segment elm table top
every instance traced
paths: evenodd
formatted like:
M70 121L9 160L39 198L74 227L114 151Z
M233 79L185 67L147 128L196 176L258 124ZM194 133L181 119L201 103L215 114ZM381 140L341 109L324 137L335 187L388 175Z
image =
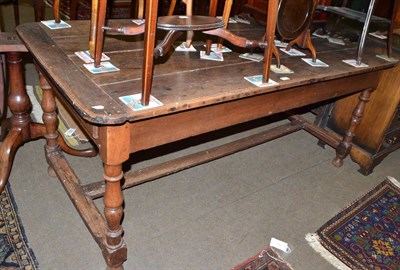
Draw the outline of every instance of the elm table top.
M356 59L356 44L344 46L329 43L326 39L313 38L318 58L328 64L330 67L311 67L298 57L290 57L281 51L282 63L293 70L294 74L282 75L271 72L271 79L280 84L262 89L244 80L244 77L262 74L262 63L239 58L239 54L247 51L226 43L227 46L232 48L234 52L224 54L224 62L201 60L198 52L172 52L156 61L152 91L152 95L162 102L164 106L138 111L134 111L120 101L118 97L141 93L142 60L143 36L129 37L108 35L105 41L104 52L111 58L110 62L118 67L120 71L103 74L92 74L83 66L83 62L73 53L77 51L88 50L89 21L70 21L71 28L52 30L40 23L31 23L18 26L17 32L21 39L61 94L85 120L93 124L120 124L172 113L280 90L344 77L392 67L397 64L378 59L375 54L383 54L385 50L384 44L366 47L362 61L370 66L366 68L355 68L342 62L343 59ZM239 24L230 24L230 30L240 35L255 39L262 38L264 28L253 25ZM198 51L203 48L204 37L196 38L200 33L196 31L195 44ZM132 25L130 20L110 21L110 25ZM282 81L280 77L290 77L289 81ZM96 109L99 105L104 106L102 110ZM310 58L310 52L303 50L306 54Z

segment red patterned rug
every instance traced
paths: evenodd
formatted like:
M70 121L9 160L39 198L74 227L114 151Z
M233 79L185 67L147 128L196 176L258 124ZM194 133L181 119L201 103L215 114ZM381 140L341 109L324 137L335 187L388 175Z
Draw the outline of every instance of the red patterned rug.
M231 269L233 270L292 270L291 266L286 262L271 248L267 247L256 255L243 262Z
M130 7L129 3L121 5L113 5L112 8L108 7L107 10L107 18L119 19L130 18ZM91 15L91 0L78 0L78 20L89 20ZM70 18L70 0L60 0L60 11L61 15L68 19ZM51 7L53 6L53 0L45 0L46 4Z
M389 177L365 195L351 204L326 223L314 234L310 234L305 237L311 246L330 262L339 269L349 269L400 270L400 183L393 178Z

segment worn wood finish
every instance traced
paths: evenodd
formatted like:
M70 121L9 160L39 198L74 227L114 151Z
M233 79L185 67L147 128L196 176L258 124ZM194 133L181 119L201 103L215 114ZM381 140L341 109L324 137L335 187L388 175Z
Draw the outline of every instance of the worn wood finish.
M169 31L162 42L158 44L156 48L155 47L154 57L157 58L163 56L167 53L168 53L170 49L173 44L182 34L182 32L180 31L176 31L172 30L170 31Z
M152 85L154 59L155 36L156 34L157 17L158 7L158 1L154 0L146 1L146 14L145 18L146 22L145 27L144 48L143 57L143 73L142 77L143 81L142 88L142 98L141 103L146 106L149 104Z
M294 120L293 122L276 127L264 132L263 132L216 147L182 157L135 171L131 171L124 175L125 181L122 187L124 189L169 175L216 159L247 149L297 131L303 128L304 124L302 122ZM92 198L96 198L104 196L105 189L105 185L103 181L85 185L83 189L86 195Z
M48 83L41 72L39 71L40 86L43 91L43 96L42 100L41 105L43 112L42 118L46 129L45 135L46 141L46 151L50 152L59 150L58 137L59 137L58 128L58 120L56 110L56 104L54 96L52 91L52 87Z
M16 152L17 148L30 138L30 131L29 126L31 118L29 113L30 101L28 95L26 94L22 68L22 55L18 52L11 52L6 55L7 66L8 65L10 73L10 91L8 99L9 108L12 114L11 123L11 129L9 132L0 149L0 157L1 161L0 166L0 193L4 190L9 175L11 170L12 161Z
M297 76L286 82L281 81L280 85L267 88L257 88L245 81L243 77L262 73L262 63L256 63L238 58L236 52L224 56L225 62L218 62L200 61L195 55L178 54L174 52L164 65L155 64L153 81L152 94L163 102L164 106L156 108L150 111L146 110L134 112L119 101L118 97L135 93L140 93L141 85L142 68L141 61L143 52L139 49L142 42L128 42L120 41L109 36L105 43L106 53L112 56L112 62L118 67L123 67L120 72L100 75L92 75L82 66L82 62L72 52L87 48L84 22L77 22L77 28L73 27L64 31L49 31L39 24L23 25L18 29L26 29L21 34L25 39L37 39L28 45L30 50L37 54L43 55L41 61L50 61L55 58L62 67L62 72L55 69L46 69L46 73L52 78L60 79L58 86L68 90L66 98L83 118L90 122L100 124L114 124L151 117L226 101L234 99L256 95L294 86L298 84L316 83L322 81L364 72L364 69L355 69L337 60L351 58L354 54L355 48L334 47L322 44L318 47L321 59L330 64L329 68L323 70L310 67L296 58L292 58L282 55L286 65L292 68ZM376 58L374 54L379 53L379 50L374 52L367 52L369 71L378 67L385 68L395 65ZM232 31L243 36L249 35L262 37L265 31L263 28L253 29L249 27L244 30ZM91 89L89 95L82 95L81 88ZM271 79L279 82L279 76L271 73ZM103 110L96 110L91 107L99 105L105 106ZM73 77L77 80L65 82L63 78ZM187 88L181 81L194 87ZM214 87L206 87L203 82ZM221 76L229 72L230 76ZM332 52L338 53L337 58ZM69 44L73 49L67 49ZM129 59L139 59L133 62ZM234 90L229 85L235 85Z
M186 8L186 16L193 16L193 0L185 0ZM194 32L192 31L188 31L187 34L186 43L186 47L190 47L191 46L194 34Z
M142 0L138 0L137 3L137 18L139 19L143 19L144 17L144 7L145 3L144 2L146 1Z
M90 198L86 197L81 187L80 181L73 171L70 169L70 165L61 152L54 152L47 155L47 161L54 170L59 178L64 188L69 195L71 200L84 222L90 232L97 243L103 251L107 250L105 246L105 240L106 224L105 220L94 203Z
M92 0L91 19L90 25L89 44L89 51L90 55L94 60L95 58L96 45L97 37L97 27L98 13L99 1L97 0Z
M370 174L373 170L386 156L400 147L400 141L388 141L387 135L394 134L400 126L399 118L400 112L399 108L400 100L400 69L398 66L396 68L384 71L376 91L371 94L371 100L366 107L363 119L356 131L354 139L355 144L350 153L353 160L360 165L360 172L364 174ZM332 114L328 121L328 127L339 134L343 135L348 123L348 118L352 110L358 101L358 97L354 95L336 102L333 109Z
M84 196L84 192L80 185L79 181L62 155L60 146L58 142L60 137L57 130L57 124L56 105L53 90L39 67L40 81L41 88L43 89L43 97L41 105L43 112L43 116L44 126L30 122L30 115L26 116L27 113L19 113L17 109L12 110L13 117L23 118L28 125L30 134L21 133L23 137L19 137L11 146L16 147L23 142L38 137L46 137L46 143L45 147L47 160L50 166L49 172L54 172L63 183L65 188L89 230L98 243L102 251L109 269L122 269L122 264L126 259L126 247L122 238L123 231L120 223L123 213L122 205L123 201L121 186L120 181L122 178L122 163L129 158L129 151L123 145L119 148L111 146L107 147L108 143L121 139L129 139L128 127L126 125L119 128L112 128L102 127L99 132L100 144L105 146L100 153L104 163L104 177L106 181L106 186L104 200L104 212L105 220L99 213L93 202L89 198ZM20 111L28 111L30 104L22 104ZM10 168L6 168L8 171L1 170L1 177L8 176ZM12 163L2 156L2 164L9 165ZM15 100L10 103L10 108L19 105ZM67 152L79 154L80 151L70 151L66 148ZM86 151L88 156L93 156L93 151ZM0 151L9 150L9 147L2 147ZM15 139L14 134L10 134L8 138ZM20 73L11 71L12 76ZM18 125L23 125L22 120L19 120ZM24 80L19 79L14 81L18 83ZM26 95L25 90L20 93ZM7 158L13 158L13 154ZM26 98L21 100L25 102Z
M290 115L289 118L290 120L295 121L302 123L303 123L303 129L318 138L324 138L324 143L334 148L338 147L343 138L336 136L329 131L324 129L317 126L313 123L311 123L304 118L298 115Z
M226 32L232 1L227 1L225 7L225 25L221 20L215 18L217 10L218 0L210 0L209 16L192 16L192 0L184 1L187 6L187 16L167 16L158 18L158 0L147 2L146 9L146 20L144 28L145 34L142 79L142 97L141 102L144 107L149 105L152 86L154 58L165 55L174 41L179 37L178 31L187 31L187 38L186 45L190 48L194 30L205 30L222 28L226 31L218 31L210 32L214 35L227 38L236 45L241 44L241 38ZM137 28L127 27L105 27L105 16L106 0L99 0L97 14L91 19L91 32L89 42L89 51L94 54L94 66L99 68L103 49L104 30L109 30L128 35L141 33L141 28L136 32ZM263 82L268 81L272 54L277 55L277 50L273 42L276 25L278 0L274 0L270 6L269 11L267 31L261 43L265 48L264 43L265 37L270 43L264 55L264 59ZM169 31L161 45L154 49L155 44L156 28ZM206 42L206 55L210 54L212 42L209 38ZM259 42L248 43L246 39L246 43L241 47L247 47L258 46ZM281 63L278 59L278 67ZM96 32L95 37L92 31Z
M310 29L307 29L304 33L293 40L289 42L288 47L287 45L286 50L290 50L292 46L296 44L297 45L302 48L306 48L310 50L312 56L313 62L316 62L317 59L316 50L311 40Z
M207 14L211 17L215 17L217 13L218 0L210 0L209 9L209 14ZM211 51L212 41L211 39L207 39L206 42L206 55L210 55Z
M277 23L277 31L276 31L278 38L290 42L286 49L289 50L293 45L297 45L302 48L306 48L310 50L313 60L316 61L316 51L310 37L309 28L314 15L314 13L318 0L283 0L279 2L279 9ZM243 12L249 14L259 23L263 25L268 25L265 18L268 11L269 1L248 1L243 7Z
M392 12L391 16L391 20L388 28L387 43L387 54L390 58L392 54L393 39L393 36L396 23L396 16L399 16L400 12L399 11L399 0L393 0Z
M2 126L3 131L7 130L9 133L1 146L0 151L1 166L0 167L0 192L3 190L7 179L10 172L16 150L23 144L28 141L45 137L49 140L46 147L50 150L54 150L58 149L58 142L60 142L62 149L71 154L92 157L96 155L96 151L92 149L84 150L75 150L70 148L61 137L57 139L57 131L52 128L57 121L56 114L53 112L55 104L51 103L46 90L51 90L50 86L46 84L41 80L42 86L45 90L42 104L44 109L44 121L47 122L48 126L41 124L31 122L30 111L30 101L25 89L25 85L21 52L27 52L26 48L15 34L7 33L1 33L0 38L1 42L0 51L6 53L7 66L9 70L10 92L8 95L8 103L12 116L4 121L2 124L8 127L6 128Z
M370 76L366 76L365 74L333 80L325 83L302 86L295 87L262 95L244 98L212 106L208 106L155 118L148 119L147 121L139 121L131 124L131 141L136 143L131 144L130 152L135 152L186 138L197 134L201 134L255 119L275 113L283 112L312 103L317 94L319 101L327 100L349 94L356 90L360 91L369 86L375 86L380 73L375 73ZM290 98L294 96L301 96L301 99L296 99L296 103ZM226 112L235 112L234 115L227 115ZM321 93L321 88L327 89ZM176 125L173 123L181 123L181 125ZM202 123L208 123L204 126Z
M365 109L366 104L369 100L371 94L374 89L370 88L365 90L361 93L359 97L359 101L356 107L353 111L349 126L346 130L345 135L343 139L336 149L336 156L332 162L336 167L340 167L343 165L343 161L351 151L353 138L355 135L355 131L357 127L360 123Z
M366 51L369 67L355 69L339 61L354 55L355 47L333 47L329 44L318 44L320 58L330 64L329 68L312 68L296 58L283 57L284 63L295 71L289 81L280 81L277 74L269 75L280 84L269 87L256 87L246 81L242 77L263 73L263 63L256 63L237 57L244 50L237 48L226 56L224 62L201 61L194 54L170 54L162 61L155 60L152 92L164 105L159 107L137 111L131 110L119 100L120 96L141 93L143 81L142 64L145 58L154 59L152 54L142 48L155 48L150 44L155 37L145 37L145 43L134 38L128 42L108 36L105 41L105 48L109 48L108 54L121 71L102 75L92 75L82 67L82 62L72 53L86 45L88 24L71 22L72 28L59 31L49 31L39 23L20 26L17 31L36 61L39 68L48 83L73 113L99 148L104 167L104 182L82 187L63 156L55 138L52 98L49 94L45 106L47 134L47 159L61 181L69 182L63 184L87 226L99 245L109 269L121 269L126 256L126 250L121 223L123 198L122 188L138 184L209 161L300 129L305 129L330 145L338 148L339 158L343 159L352 150L351 139L367 98L367 93L378 85L382 71L393 67L397 64L383 61L375 57L381 48L370 46ZM292 116L293 123L246 139L135 172L122 174L122 166L132 153L256 119L326 100L334 100L363 91L362 100L355 111L353 123L350 127L348 135L342 138L318 128L302 119ZM252 26L232 26L232 32L249 37L264 36L265 28L256 29ZM97 209L93 209L92 197L104 195L104 218L102 222ZM155 7L151 6L146 10L152 14ZM0 178L7 178L1 170ZM121 187L121 180L125 179L125 186ZM147 25L156 26L155 20ZM147 29L146 33L156 33ZM194 44L199 48L204 44ZM148 0L147 5L155 3ZM146 19L153 17L148 13Z
M35 22L41 22L39 21L43 20L44 16L43 12L44 8L44 0L34 0L33 2L34 10Z
M310 26L314 15L318 0L306 0L308 8L304 13L300 13L303 18L297 18L298 11L293 10L299 7L297 1L287 0L290 13L286 14L287 11L284 6L280 7L280 12L278 20L278 23L285 20L285 16L288 16L293 21L291 26L292 30L291 34L288 28L286 31L282 31L283 27L277 28L279 33L279 29L281 30L280 34L283 35L285 40L289 40L289 44L286 48L288 51L295 44L302 48L306 48L310 50L312 58L315 63L317 58L316 54L316 50L311 40L310 31ZM285 26L285 23L280 24Z
M275 38L275 33L277 21L278 11L278 5L279 1L277 0L269 0L268 4L267 23L266 27L265 40L267 41L268 45L266 49L264 51L264 55L263 76L262 80L264 83L268 83L269 79L270 69L272 61L272 56L274 51L276 51L274 40Z
M0 32L0 53L13 52L27 52L27 50L25 46L20 40L16 33L2 32Z
M5 116L5 103L7 96L8 89L5 88L6 78L6 60L3 53L10 52L22 52L27 51L26 47L23 45L18 37L15 33L0 32L0 118L2 121ZM2 127L1 137L6 133L7 127L5 127L10 125L3 120Z
M125 142L129 142L129 129L128 125L121 125L123 126L105 127L101 127L100 130L100 155L104 163L104 177L106 185L103 201L104 203L104 214L107 224L105 233L106 237L105 245L107 249L102 251L108 267L112 269L117 269L121 268L123 263L127 257L127 251L126 246L122 237L123 231L121 224L121 220L123 215L123 210L122 206L123 202L123 198L121 186L121 181L123 177L122 167L122 163L129 159L129 152L125 144L114 144L114 142L120 140Z
M168 10L167 16L169 16L173 15L175 7L176 7L176 2L178 1L174 0L171 0Z
M222 21L214 17L204 16L196 16L184 17L176 15L174 16L163 16L158 18L157 28L163 30L177 30L181 31L198 30L196 31L202 30L206 30L218 28L222 28L224 25Z
M186 4L186 16L192 16L193 14L193 0L186 0L182 1ZM190 48L194 34L194 32L193 31L189 31L187 32L186 47ZM172 0L168 9L167 17L168 16L172 16L176 5L176 0Z
M305 32L308 28L312 18L317 1L311 0L281 0L279 4L279 10L277 28L277 32L280 37L284 40L292 40L296 38Z
M268 44L263 40L250 40L246 38L235 35L231 32L223 28L219 28L215 29L209 30L202 32L208 35L213 35L221 38L228 41L232 44L239 47L246 48L256 48L258 47L263 48L267 48Z
M226 0L224 6L222 17L222 21L223 21L225 25L224 24L224 29L227 29L229 22L230 15L232 7L233 1L231 0ZM218 49L221 50L223 46L223 43L224 39L222 38L220 38L218 43L217 46Z
M222 20L224 23L224 29L226 29L228 25L230 13L232 8L232 0L226 0L224 4L223 14L222 16ZM192 16L193 14L193 0L184 0L186 1L182 1L186 4L186 15L188 16ZM186 47L190 47L192 42L193 36L194 35L193 31L187 31ZM168 16L172 16L176 5L176 0L172 0L170 4L168 12ZM217 8L218 6L218 2L216 1L211 1L210 4L210 9L213 10ZM223 45L223 38L220 38L218 44L218 48L221 49ZM207 47L207 55L209 52L210 48Z
M93 18L91 18L92 22L94 19L96 23L92 23L91 28L91 30L96 32L94 33L96 33L94 37L95 38L94 47L94 64L95 68L100 66L101 58L103 51L104 33L103 28L105 25L105 21L107 4L107 0L92 0L97 3L97 14L98 15ZM95 25L95 27L92 26Z
M5 65L6 67L5 58L3 54L0 54L0 121L2 121L4 123L3 119L6 114L3 112L5 112L4 107L5 109L5 99L6 93L7 93L5 85L6 80ZM5 130L2 125L0 140L2 140Z
M60 0L53 0L53 13L54 19L56 23L60 23L61 20L60 15ZM73 2L72 0L71 2Z

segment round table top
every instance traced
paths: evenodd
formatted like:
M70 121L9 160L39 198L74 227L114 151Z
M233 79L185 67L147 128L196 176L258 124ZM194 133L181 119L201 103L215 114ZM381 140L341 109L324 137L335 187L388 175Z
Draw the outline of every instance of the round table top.
M224 23L219 19L214 17L206 16L188 16L177 15L173 16L162 16L158 18L157 29L168 30L187 31L196 30L209 30L224 27Z

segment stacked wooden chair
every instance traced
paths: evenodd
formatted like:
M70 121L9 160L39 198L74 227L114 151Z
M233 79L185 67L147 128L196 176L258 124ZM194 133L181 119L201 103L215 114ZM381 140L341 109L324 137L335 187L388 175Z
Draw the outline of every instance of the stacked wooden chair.
M144 40L142 88L142 105L148 105L151 91L153 73L154 57L161 57L171 46L173 42L184 31L201 31L206 34L220 37L240 47L260 47L265 48L265 56L263 72L263 78L265 82L269 80L269 68L271 64L272 55L278 56L274 42L278 5L278 0L269 1L269 12L267 20L266 33L263 39L258 41L245 39L234 35L226 30L225 23L220 20L215 18L218 0L211 0L210 5L209 16L188 16L184 18L177 16L168 16L158 18L158 0L152 0L146 1L145 9L145 24L137 27L124 27L110 28L105 25L105 20L106 0L99 0L98 5L93 4L90 43L90 51L95 61L95 66L99 66L102 52L104 36L104 31L114 31L126 35L136 35L144 33ZM156 42L155 37L157 28L169 31L165 39L156 47ZM225 20L229 20L229 12L230 6L228 1L225 14ZM207 52L209 52L211 45L211 39L207 43Z
M231 12L233 0L226 0L225 3L222 17L222 21L224 22L224 25L225 30L228 26L229 21L229 17ZM186 16L192 16L193 14L193 0L185 0L181 1L186 5ZM209 16L215 17L217 12L217 1L211 1L210 6ZM172 16L176 6L177 1L176 0L172 0L169 7L167 16ZM187 34L186 47L190 47L192 41L193 35L193 31L188 31ZM219 39L221 40L218 43L218 48L221 49L222 47L223 39ZM209 52L210 41L207 41L207 52Z
M107 0L94 0L92 6L92 12L89 42L89 50L91 55L94 59L94 64L96 67L100 66L105 31L110 31L117 32L123 35L135 35L144 34L143 66L142 87L142 105L149 105L152 83L154 60L155 57L162 57L172 45L173 42L184 32L189 32L186 45L190 45L193 36L192 31L201 31L206 34L220 37L219 46L222 46L222 38L237 46L250 48L257 47L265 48L264 56L263 81L267 82L269 78L270 67L273 55L279 60L279 54L274 44L275 33L278 10L279 0L270 0L268 6L268 12L265 36L260 40L249 40L235 35L226 29L232 4L232 0L226 0L222 21L216 18L218 0L210 0L209 16L200 16L192 15L193 0L185 0L187 7L187 16L171 16L158 17L158 0L138 0L138 18L142 17L145 10L145 23L139 26L125 27L115 27L111 28L106 26L106 14ZM156 48L156 41L155 37L157 28L169 31L163 41ZM54 16L56 22L60 21L59 0L55 0L53 8ZM206 53L210 54L211 43L211 39L206 41ZM170 6L170 13L176 3L173 1Z
M224 39L240 47L258 47L265 48L263 75L263 81L267 82L269 78L269 69L273 55L276 59L277 66L280 67L279 53L274 43L275 34L284 39L289 41L288 50L295 44L302 48L308 48L311 52L313 61L316 62L316 51L311 41L309 28L318 0L270 0L268 4L265 36L260 40L249 40L236 36L227 30L230 12L232 7L232 0L226 0L222 20L215 19L218 4L218 0L210 0L209 16L199 16L193 15L193 0L182 0L186 5L186 16L172 16L177 0L172 0L169 7L168 16L158 18L158 0L136 0L138 18L143 18L145 10L145 23L139 26L125 27L106 27L106 14L107 0L93 0L89 44L89 51L94 60L95 66L99 68L103 49L104 35L106 31L118 32L123 35L135 35L144 34L144 42L142 100L143 105L149 104L153 73L154 57L161 57L166 53L173 43L183 32L187 32L186 47L190 47L193 37L193 31L201 31L206 34L220 37L217 47L221 48ZM155 37L157 28L169 31L163 41L156 47ZM56 22L60 21L59 0L54 0L53 12ZM212 40L208 39L206 43L206 54L210 53ZM296 12L296 8L303 5L302 12ZM291 14L289 17L286 13Z

